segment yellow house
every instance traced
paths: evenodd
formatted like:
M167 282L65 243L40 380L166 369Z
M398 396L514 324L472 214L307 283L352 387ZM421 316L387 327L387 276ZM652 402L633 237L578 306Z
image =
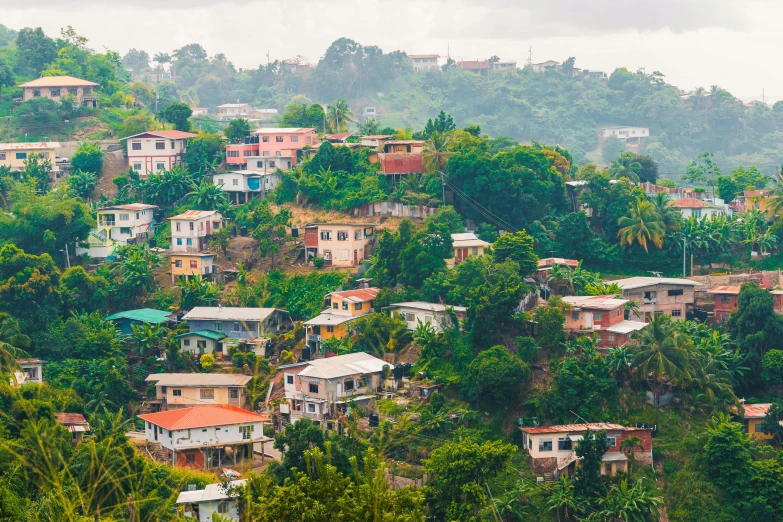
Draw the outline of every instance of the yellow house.
M51 163L52 172L60 172L56 162L56 151L61 145L57 142L33 142L29 143L0 143L0 166L6 166L15 171L25 170L25 163L32 154L38 154L45 160L49 160Z
M453 243L454 257L446 260L447 267L452 268L470 256L479 256L484 254L486 250L491 244L481 240L473 233L458 233L451 234Z
M760 403L758 404L743 404L743 418L747 433L758 440L768 440L772 438L772 435L761 431L760 425L762 424L771 406L771 403Z
M349 335L349 327L348 323L359 317L367 314L373 311L372 301L381 289L375 288L361 288L353 290L334 292L327 295L325 299L326 308L316 317L305 322L307 345L316 352L320 347L322 341L333 338L342 339Z
M247 399L246 392L246 386L253 376L237 374L206 374L194 373L186 374L163 373L149 375L144 381L155 383L156 393L156 398L153 405L163 411L187 407L207 405L224 405L240 407L244 406Z
M186 279L191 279L198 275L204 278L206 278L214 273L216 269L214 254L207 252L199 253L171 252L170 257L172 285L178 280L180 276L185 276Z

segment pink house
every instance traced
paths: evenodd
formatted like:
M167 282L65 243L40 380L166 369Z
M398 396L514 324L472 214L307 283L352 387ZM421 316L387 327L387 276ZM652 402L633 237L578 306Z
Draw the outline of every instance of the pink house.
M314 128L260 128L253 131L251 136L246 138L244 143L226 145L226 163L234 168L247 169L264 168L264 164L270 158L275 158L276 168L286 170L294 166L299 160L298 155L299 151L306 147L316 148L321 144Z

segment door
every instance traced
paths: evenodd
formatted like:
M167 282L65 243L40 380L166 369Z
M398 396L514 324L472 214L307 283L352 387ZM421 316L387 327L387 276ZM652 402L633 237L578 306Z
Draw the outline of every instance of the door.
M354 260L353 264L356 265L358 265L358 252L355 248L353 252L354 256Z
M593 314L588 312L584 314L585 320L585 328L588 329L592 329L593 323Z
M158 426L153 425L154 435L154 440L157 441L158 441Z

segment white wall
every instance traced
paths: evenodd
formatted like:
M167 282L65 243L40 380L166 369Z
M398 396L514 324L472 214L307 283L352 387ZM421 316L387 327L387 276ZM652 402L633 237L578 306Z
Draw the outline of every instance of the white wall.
M406 322L408 330L416 330L419 320L422 324L429 322L435 331L442 331L441 322L445 321L447 325L450 325L451 321L447 313L441 312L436 313L431 310L425 310L403 307L392 309L393 313L401 315ZM414 316L412 321L407 319L409 314L413 314Z
M164 428L162 433L158 433L158 442L164 447L171 450L203 445L236 444L246 444L252 441L243 439L239 427L252 424L254 428L252 439L260 438L263 434L263 422L252 423L184 430L173 430L169 436L169 431ZM153 424L145 421L145 432L146 440L155 441L153 429L158 428Z
M167 170L180 161L180 156L184 153L187 139L170 139L154 137L127 139L127 153L129 166L138 172L142 176L159 171L159 164L163 164L163 168ZM141 145L140 150L133 150L134 143ZM158 149L156 143L163 143L163 149ZM140 165L141 169L136 167Z
M218 510L218 504L222 500L208 500L210 501L198 502L199 510L199 522L212 522L212 514ZM229 502L229 512L222 515L225 518L234 522L238 522L240 520L239 515L239 511L236 499L226 499L222 502Z

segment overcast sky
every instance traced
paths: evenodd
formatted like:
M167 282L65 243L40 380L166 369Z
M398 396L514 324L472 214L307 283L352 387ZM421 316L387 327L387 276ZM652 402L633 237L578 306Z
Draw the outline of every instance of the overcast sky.
M744 99L760 98L764 88L769 102L783 99L783 70L776 60L782 33L783 3L767 0L525 0L303 0L298 3L262 0L133 0L40 0L30 3L17 0L0 0L3 24L15 29L40 26L52 37L68 24L90 40L90 47L101 51L104 47L124 53L132 47L150 52L169 51L196 41L211 54L223 53L238 67L254 67L265 61L267 50L273 60L302 55L315 63L332 41L344 35L366 45L378 45L385 51L400 49L412 53L436 53L466 60L495 56L524 64L531 46L533 62L576 56L577 67L610 71L617 67L663 71L668 81L684 89L717 84Z

